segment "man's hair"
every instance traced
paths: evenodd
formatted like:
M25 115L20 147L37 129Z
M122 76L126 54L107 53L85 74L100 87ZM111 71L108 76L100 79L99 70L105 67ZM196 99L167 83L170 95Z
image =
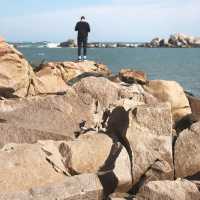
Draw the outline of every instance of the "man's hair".
M85 20L85 17L83 16L82 15L81 20Z

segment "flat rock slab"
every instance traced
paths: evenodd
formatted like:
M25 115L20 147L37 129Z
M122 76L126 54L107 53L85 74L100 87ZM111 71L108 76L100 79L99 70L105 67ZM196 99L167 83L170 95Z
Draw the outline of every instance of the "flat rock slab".
M200 173L200 126L200 122L196 122L198 123L193 124L190 129L187 129L181 132L176 142L175 147L174 159L175 161L175 174L177 178L180 177L185 178L183 177L193 176L199 173Z
M102 200L103 193L103 189L99 180L97 176L93 174L86 174L82 175L65 178L62 182L58 183L54 183L45 187L35 187L25 191L23 191L8 193L0 192L0 200L57 200L55 199L64 200Z
M186 180L178 180L174 181L154 181L150 182L142 187L136 197L137 199L138 200L185 200L199 200L200 198L200 193L197 188L195 184Z
M97 176L93 174L84 174L79 176L75 176L71 177L64 175L63 170L65 166L62 166L61 157L56 146L56 142L52 141L40 141L40 143L34 144L9 144L5 145L3 149L0 150L0 200L30 200L53 200L57 199L64 200L74 200L79 199L100 200L102 196L102 192L103 188Z
M65 95L53 95L41 97L38 96L24 99L8 100L4 100L0 101L0 136L0 145L13 142L18 143L24 142L28 143L32 143L37 142L37 140L49 139L58 140L62 140L68 137L74 138L75 131L80 130L79 125L83 120L87 121L88 126L92 127L93 122L93 118L91 110L92 108L91 106L93 102L91 102L88 104L83 103L75 92L70 91Z

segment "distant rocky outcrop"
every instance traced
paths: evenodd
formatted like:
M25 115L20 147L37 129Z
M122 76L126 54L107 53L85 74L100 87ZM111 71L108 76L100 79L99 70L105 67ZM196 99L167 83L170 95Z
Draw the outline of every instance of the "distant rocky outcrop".
M62 42L58 45L61 47L72 47L70 48L75 47L76 47L75 41L72 39L67 40L66 42Z
M132 69L121 70L118 75L113 76L106 65L97 63L93 61L81 62L53 62L41 64L39 68L33 70L22 54L0 39L0 187L0 200L53 200L58 199L73 200L82 199L101 200L109 198L116 199L121 196L136 200L161 200L165 199L176 200L200 200L199 188L200 170L199 160L200 156L199 142L200 130L199 114L200 100L185 93L183 88L176 81L156 80L148 80L146 73Z
M157 37L153 39L152 40L151 42L146 45L149 47L164 47L181 48L198 47L200 47L200 37L195 37L187 35L181 33L177 33L172 35L167 39L165 39Z

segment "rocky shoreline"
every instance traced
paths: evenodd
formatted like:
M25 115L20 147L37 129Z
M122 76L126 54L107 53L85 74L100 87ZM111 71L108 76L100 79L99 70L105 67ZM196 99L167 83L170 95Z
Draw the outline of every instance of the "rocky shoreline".
M169 36L169 38L163 38L157 37L153 39L149 42L89 42L87 46L89 47L87 48L200 48L200 37L197 37L186 35L182 33L177 33ZM71 39L67 40L67 41L59 43L48 42L46 41L33 43L31 42L17 42L13 43L11 42L10 44L17 48L76 48L77 46L75 40Z
M101 200L105 199L120 200L124 199L145 200L200 200L200 100L185 93L183 88L176 81L158 80L148 80L147 73L124 68L115 77L106 65L97 63L93 61L81 62L54 62L42 64L34 71L21 53L4 41L0 40L0 172L0 200L82 200Z
M96 42L88 43L88 48L141 48L139 47L148 48L199 48L200 46L200 37L196 37L187 35L182 33L178 33L170 35L168 39L164 38L157 37L153 39L149 42L145 42L141 43L135 42L110 42L102 43L104 42ZM71 48L77 47L77 46L74 40L70 40L61 43L57 46L62 47L73 47Z

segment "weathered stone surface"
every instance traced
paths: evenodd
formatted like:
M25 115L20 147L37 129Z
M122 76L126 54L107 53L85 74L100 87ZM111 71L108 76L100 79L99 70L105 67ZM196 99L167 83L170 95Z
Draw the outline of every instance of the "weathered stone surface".
M79 96L84 102L87 96L88 97L89 96L96 100L98 100L101 105L105 107L106 107L110 106L108 105L118 100L118 96L119 88L116 83L114 83L103 77L96 77L92 76L90 77L84 78L77 82L73 87Z
M3 42L0 42L0 96L7 97L24 97L28 95L29 88L32 76L33 76L33 72L31 67L28 62L24 59L23 55L15 49L10 45L5 42L1 41Z
M71 177L67 177L61 173L57 173L54 169L51 162L50 164L46 159L49 153L45 148L45 153L42 149L41 145L37 144L32 145L22 144L24 145L9 144L4 147L0 152L0 200L13 200L17 199L24 200L30 199L37 200L47 200L62 199L68 200L85 199L98 200L102 199L102 188L101 184L96 175L90 174L86 174L78 176Z
M55 67L51 67L53 68L45 68L41 71L37 73L36 72L36 77L35 77L33 82L34 86L33 90L34 90L33 94L44 94L53 93L66 92L68 88L67 84L65 82L62 78L62 76L60 70Z
M0 140L1 145L11 142L25 142L30 143L35 142L39 139L52 139L57 140L64 139L66 138L62 136L75 137L73 132L80 130L79 124L84 120L87 121L87 125L90 127L94 127L94 122L92 113L94 112L93 107L93 102L86 104L82 102L76 93L72 90L69 90L66 95L62 96L57 96L33 97L24 99L12 100L6 100L0 101L0 117L2 122L0 124Z
M103 77L96 77L92 76L90 77L84 78L79 81L75 84L74 83L73 87L79 96L84 102L90 97L91 97L97 101L99 109L103 110L103 109L120 105L124 106L128 108L132 108L136 106L134 105L144 104L144 91L143 89L140 85L136 84L131 85L133 86L128 87L120 83L115 83Z
M106 65L95 63L97 62L91 61L89 61L85 62L52 62L45 64L42 66L41 67L42 69L38 72L35 74L40 77L48 71L48 73L53 73L50 71L56 71L57 75L59 73L63 80L66 82L82 74L92 72L99 74L101 74L107 76L111 74L110 70L108 69Z
M32 144L38 141L39 140L69 140L71 137L56 133L45 130L44 131L26 127L21 127L17 125L15 125L11 123L0 123L0 148L4 146L6 144L11 142L14 143L27 143Z
M145 72L140 71L136 71L132 69L122 69L119 73L119 77L122 81L130 84L134 83L138 83L145 84L147 81L147 76Z
M43 152L38 144L31 145L23 144L18 145L16 144L11 144L4 147L0 152L0 193L8 192L12 192L21 191L27 190L33 187L41 187L46 186L49 184L58 182L63 181L65 177L62 174L56 173L52 166L46 160L46 154Z
M172 152L172 121L170 107L168 104L159 104L161 105L145 106L138 106L136 110L131 111L126 113L128 121L124 121L125 113L118 113L114 111L111 113L110 126L113 126L107 128L107 132L108 136L104 134L99 134L94 132L81 136L78 140L70 141L65 143L66 152L70 153L70 159L67 155L65 166L69 168L70 171L76 174L83 173L93 173L98 171L100 179L105 188L109 188L112 192L116 191L127 192L131 187L139 182L142 176L146 175L145 180L173 179ZM129 157L125 148L120 145L121 139L118 134L119 130L121 135L125 135L120 131L124 131L127 136L130 147L133 154L133 158ZM132 184L131 171L131 165L133 166L133 182ZM145 112L145 119L141 118ZM125 128L123 124L127 125ZM132 165L130 162L131 159Z
M200 171L200 144L199 146L200 140L200 122L193 124L190 129L187 129L180 133L175 145L175 152L174 156L175 164L175 173L176 177L185 177L192 176L199 173Z
M170 102L172 109L173 119L176 121L189 114L191 114L191 110L190 107L189 102L185 94L183 89L177 82L173 81L157 80L149 81L149 82L147 86L144 86L145 90L147 91L156 97L159 101L164 102Z
M86 174L82 175L66 178L61 182L54 183L49 185L45 187L35 187L25 191L13 192L14 193L9 192L5 193L5 192L0 193L0 200L53 200L57 199L62 200L102 200L103 193L103 189L100 182L99 181L97 176L92 174Z
M129 114L130 123L126 134L132 150L133 152L133 158L134 162L133 165L134 183L138 184L142 181L158 180L173 179L172 149L172 118L170 110L170 106L167 104L156 104L158 105L146 106L139 106ZM143 180L140 179L143 175Z
M178 180L174 181L153 181L148 183L142 187L136 197L137 199L138 200L148 200L146 199L153 200L199 200L200 198L200 193L197 188L195 184L186 180Z

